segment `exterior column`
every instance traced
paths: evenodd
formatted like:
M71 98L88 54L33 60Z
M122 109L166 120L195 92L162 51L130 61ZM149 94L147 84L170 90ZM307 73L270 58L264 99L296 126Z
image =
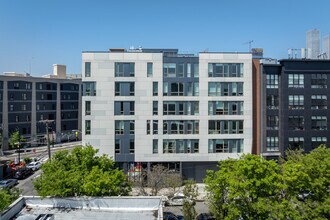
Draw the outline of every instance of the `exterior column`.
M59 82L58 81L57 86L56 104L56 143L62 142L61 141L61 135L62 137L61 130L61 83Z
M8 82L7 80L3 80L3 109L2 122L2 126L3 144L3 149L1 150L8 150L9 148L8 142L9 140L8 123Z
M36 82L32 82L31 102L31 139L37 139L37 121L36 106Z

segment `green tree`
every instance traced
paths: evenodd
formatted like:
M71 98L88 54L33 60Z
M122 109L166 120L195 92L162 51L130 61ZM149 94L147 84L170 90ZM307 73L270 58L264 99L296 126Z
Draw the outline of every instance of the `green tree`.
M206 188L210 202L210 209L217 219L268 219L270 215L272 207L280 200L279 196L282 189L283 189L282 178L280 172L280 168L275 161L269 161L255 155L244 155L238 160L230 159L219 162L219 171L208 171L207 177L205 180Z
M185 182L185 187L184 185L183 193L186 198L185 200L184 198L182 210L184 217L185 220L195 220L197 216L197 213L195 209L196 201L198 194L198 188L195 182L191 180L189 180Z
M19 131L14 131L16 132L12 133L9 139L9 144L11 147L13 149L17 147L17 143L21 143L21 142L25 141L24 137L20 135Z
M301 151L289 151L285 160L282 160L283 179L287 187L285 193L286 197L290 199L291 203L293 203L301 219L325 219L330 218L330 149L322 145L308 154L305 154Z
M0 212L4 210L13 202L19 197L19 190L16 188L11 188L13 189L5 190L0 190Z
M78 196L107 196L128 195L131 189L130 183L127 183L125 174L121 171L115 168L115 165L113 161L105 155L97 156L98 150L93 148L92 146L86 146L84 147L76 147L70 153L66 150L57 152L52 158L53 159L47 161L41 168L43 172L33 183L36 190L40 196L57 196L61 197Z

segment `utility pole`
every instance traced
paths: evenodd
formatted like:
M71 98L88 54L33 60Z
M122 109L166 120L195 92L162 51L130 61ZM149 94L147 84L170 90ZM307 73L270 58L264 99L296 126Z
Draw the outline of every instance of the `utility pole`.
M50 143L49 138L49 124L54 122L54 120L51 120L48 119L44 120L40 120L39 123L41 123L45 124L46 128L47 142L47 146L49 159L51 159Z

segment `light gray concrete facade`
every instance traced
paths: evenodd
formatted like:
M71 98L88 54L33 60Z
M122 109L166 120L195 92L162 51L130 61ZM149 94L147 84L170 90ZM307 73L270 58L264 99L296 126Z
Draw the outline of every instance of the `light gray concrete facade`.
M119 50L100 52L82 52L83 81L84 87L82 102L82 119L83 144L90 144L100 149L100 153L104 153L114 158L117 162L132 163L162 163L167 162L176 163L180 170L188 178L196 178L203 169L215 167L218 161L228 158L237 158L244 153L252 153L252 55L248 53L201 53L197 56L189 54L179 54L177 50L155 49L141 49L132 51Z

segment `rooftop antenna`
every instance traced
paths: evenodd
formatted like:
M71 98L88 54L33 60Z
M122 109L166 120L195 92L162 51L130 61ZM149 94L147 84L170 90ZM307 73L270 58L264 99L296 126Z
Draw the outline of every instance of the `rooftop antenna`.
M245 44L249 44L249 52L251 52L251 46L254 41L255 40L250 40L250 41L243 43Z

